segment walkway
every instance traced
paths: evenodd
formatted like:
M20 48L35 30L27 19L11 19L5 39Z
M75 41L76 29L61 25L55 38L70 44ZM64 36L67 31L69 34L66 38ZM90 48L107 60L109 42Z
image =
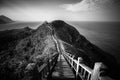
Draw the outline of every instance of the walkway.
M53 78L50 80L75 80L75 76L69 65L66 61L64 57L62 56L64 55L61 55L58 57L58 61L54 69L51 77Z

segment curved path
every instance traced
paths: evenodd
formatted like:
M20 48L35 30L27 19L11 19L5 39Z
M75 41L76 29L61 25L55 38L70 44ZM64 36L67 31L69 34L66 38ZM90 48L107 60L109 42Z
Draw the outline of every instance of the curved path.
M61 47L60 46L60 42L58 40L54 30L52 26L50 25L51 26L47 26L50 28L52 32L52 34L51 35L56 45L57 49L59 53L59 57L58 58L57 63L54 68L51 74L51 76L49 80L76 80L75 76L71 68L70 67L70 66L65 59L62 54Z

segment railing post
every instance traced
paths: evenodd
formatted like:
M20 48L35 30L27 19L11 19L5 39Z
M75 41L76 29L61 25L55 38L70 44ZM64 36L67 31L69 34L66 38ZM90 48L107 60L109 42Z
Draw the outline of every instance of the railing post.
M79 65L82 60L82 58L80 57L78 57L77 65L76 72L76 76L78 76L79 69Z
M73 64L74 56L73 54L72 59L71 65L73 68Z
M98 63L95 63L93 71L91 76L91 80L100 80L100 75L101 71L99 70L104 69L107 67L101 62L96 62Z

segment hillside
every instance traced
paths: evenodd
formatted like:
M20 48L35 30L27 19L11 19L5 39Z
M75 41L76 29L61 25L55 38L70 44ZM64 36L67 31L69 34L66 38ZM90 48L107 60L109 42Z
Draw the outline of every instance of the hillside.
M57 20L58 21L53 21L52 24L53 28L56 33L56 35L63 43L64 47L67 53L68 52L74 55L75 55L76 60L78 56L79 57L82 57L85 62L88 62L84 64L86 64L91 67L93 68L94 63L97 62L103 62L109 69L107 74L110 76L116 75L118 72L116 71L120 71L118 69L118 65L116 61L115 57L114 57L109 53L106 52L102 50L98 47L95 45L94 45L83 36L72 26L68 24L63 21Z
M57 53L56 46L56 45L52 37L53 34L59 42L59 44L62 44L64 48L65 51L70 53L74 55L76 57L74 58L81 57L82 57L84 61L85 64L92 68L95 62L103 62L108 68L107 73L105 74L111 75L109 76L114 77L115 73L117 74L116 70L114 69L117 69L117 65L116 61L114 57L108 53L107 53L100 49L96 46L91 43L83 36L72 26L64 22L65 21L55 20L57 21L49 22L51 23L45 22L41 25L35 30L33 30L27 27L22 29L18 29L3 31L0 32L0 36L1 38L0 43L1 45L5 45L3 49L3 47L1 47L0 58L0 71L1 69L0 75L2 75L0 78L0 79L5 80L36 80L39 75L37 67L39 64L39 66L46 62L47 60L52 54ZM61 51L62 53L62 48Z
M38 29L34 30L31 29L27 27L28 28L19 29L9 30L0 32L1 36L0 36L2 40L0 41L1 43L1 45L4 45L4 49L1 50L0 55L0 71L1 69L0 75L3 75L0 78L0 79L5 80L24 80L29 80L29 78L34 80L34 77L35 79L38 72L36 66L42 64L44 62L46 62L47 57L45 56L49 56L46 54L51 54L56 53L56 50L55 45L53 41L51 36L51 32L49 28L47 27L47 23L43 23ZM29 64L30 65L34 66L31 68L29 68ZM0 47L3 48L2 46ZM31 72L32 70L32 74Z
M1 15L0 18L0 24L4 24L8 23L13 22L11 19L3 15Z
M9 30L1 31L0 34L0 45L3 45L1 46L0 47L0 52L4 50L6 50L10 48L11 48L11 46L15 45L12 43L17 43L18 41L30 35L31 35L34 30L30 29L32 28L26 27L22 29L17 29Z

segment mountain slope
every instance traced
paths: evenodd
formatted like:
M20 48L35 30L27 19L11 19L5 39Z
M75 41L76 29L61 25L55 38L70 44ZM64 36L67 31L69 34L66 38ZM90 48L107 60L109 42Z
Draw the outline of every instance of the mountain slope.
M38 64L39 66L48 60L48 54L52 54L49 57L53 54L56 53L56 49L55 44L51 36L51 32L49 28L48 26L47 28L48 23L43 23L42 25L37 28L39 29L33 30L32 30L28 28L14 30L6 31L1 32L1 34L7 34L3 36L5 39L4 41L2 38L1 43L5 44L3 45L7 45L7 43L7 41L10 46L9 45L7 50L7 46L3 49L0 53L0 71L1 69L0 75L3 75L0 78L0 79L5 80L24 80L33 80L35 79L37 74L39 74L37 68ZM10 41L8 40L11 39ZM13 45L14 44L16 45Z
M11 19L3 15L1 15L0 18L0 24L3 24L13 22Z
M0 45L3 45L1 46L0 47L0 52L4 50L6 50L10 48L11 48L11 46L15 45L12 43L16 43L20 40L30 35L35 31L31 29L32 28L26 27L22 29L17 29L9 30L1 31L0 34Z
M109 70L108 71L108 75L113 76L113 74L118 73L117 71L118 69L118 65L116 61L115 57L114 57L110 54L102 50L96 46L94 45L90 42L83 36L72 26L68 24L63 21L57 20L58 21L54 21L51 23L55 32L56 32L56 36L61 40L63 41L63 44L65 48L66 52L68 52L74 55L75 55L76 59L78 57L82 57L84 61L88 63L85 64L89 64L87 65L93 68L95 62L102 62L107 66ZM71 45L73 46L70 46Z
M53 55L53 54L58 53L56 48L56 44L54 41L53 36L55 37L59 44L63 45L64 50L69 53L74 55L76 60L78 57L82 57L84 61L83 62L83 63L92 68L93 68L95 62L102 62L108 67L107 74L113 77L115 74L117 68L117 64L115 58L108 53L105 52L100 49L91 43L83 36L72 26L60 20L55 20L57 21L49 22L51 23L45 22L41 25L35 30L33 30L27 27L22 29L17 29L8 31L4 31L0 32L1 40L1 45L13 45L11 46L7 46L2 49L0 53L0 75L2 75L0 78L0 79L5 80L35 80L39 78L39 72L37 66L39 66L47 62L48 58ZM63 49L61 47L61 53ZM7 39L11 39L10 41ZM3 36L1 35L6 34ZM4 39L5 37L5 41Z

